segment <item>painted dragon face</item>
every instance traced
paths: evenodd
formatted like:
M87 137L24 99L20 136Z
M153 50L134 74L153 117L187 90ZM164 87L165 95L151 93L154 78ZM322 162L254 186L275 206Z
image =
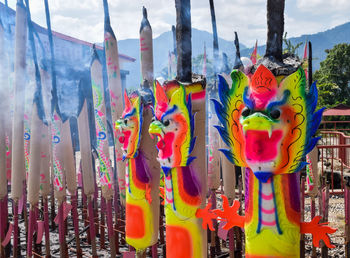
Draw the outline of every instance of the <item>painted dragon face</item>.
M137 155L141 137L142 119L142 112L141 97L135 91L129 98L126 92L124 92L124 96L125 108L122 115L120 119L116 121L115 126L116 131L119 142L122 144L123 160L126 158L135 158Z
M221 150L229 160L239 166L250 167L259 180L265 182L274 174L292 173L300 170L306 164L302 160L307 153L316 145L318 138L313 138L321 119L323 109L314 113L317 102L317 89L314 83L311 88L309 93L305 93L306 80L304 71L300 68L294 73L286 77L275 77L265 66L260 65L250 79L241 72L235 70L231 73L232 87L230 88L223 77L219 76L219 95L221 103L213 99L217 115L223 126L216 126L223 140L231 148L227 150Z
M158 142L157 141L158 156L158 160L166 173L170 168L188 166L194 158L189 156L193 149L195 142L195 138L193 138L194 124L194 119L192 112L191 95L188 96L188 101L186 101L186 93L184 87L181 86L171 95L170 102L162 86L157 82L155 82L154 92L155 98L154 119L149 128L149 134L157 136Z

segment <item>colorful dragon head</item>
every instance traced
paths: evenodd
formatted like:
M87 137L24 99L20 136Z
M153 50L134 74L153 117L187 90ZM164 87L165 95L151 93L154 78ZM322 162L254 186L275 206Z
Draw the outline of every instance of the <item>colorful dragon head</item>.
M219 96L221 103L213 99L217 115L223 126L216 126L223 140L230 149L220 149L229 160L239 166L251 168L259 180L265 182L274 174L292 173L300 170L305 164L303 159L307 153L313 149L319 138L313 137L317 130L321 120L323 109L315 112L317 101L317 89L315 83L311 86L309 93L305 92L306 82L305 74L302 68L287 77L275 77L265 66L260 65L250 79L240 71L235 70L231 73L232 87L230 88L223 77L219 75Z
M141 98L137 92L131 93L130 99L125 91L124 96L125 108L122 114L121 119L117 120L115 124L115 128L119 137L117 138L122 145L123 155L123 160L126 158L135 158L138 154L138 149L140 144L141 136L142 123L143 119L142 113L143 111L143 107L141 103Z
M172 94L169 100L163 87L157 82L155 82L154 89L155 102L154 111L154 119L149 128L149 133L158 137L157 147L158 151L158 159L165 173L171 168L188 166L194 158L190 156L195 144L195 137L193 137L194 129L194 117L192 113L191 95L188 96L188 101L186 101L186 92L183 86L178 87Z

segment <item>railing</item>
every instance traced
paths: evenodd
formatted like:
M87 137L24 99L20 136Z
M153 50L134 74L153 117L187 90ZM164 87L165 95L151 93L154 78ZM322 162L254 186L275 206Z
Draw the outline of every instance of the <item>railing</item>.
M321 131L322 138L319 143L318 147L319 151L319 170L321 174L326 180L330 182L330 193L335 194L344 193L344 176L350 174L350 137L345 135L340 132Z

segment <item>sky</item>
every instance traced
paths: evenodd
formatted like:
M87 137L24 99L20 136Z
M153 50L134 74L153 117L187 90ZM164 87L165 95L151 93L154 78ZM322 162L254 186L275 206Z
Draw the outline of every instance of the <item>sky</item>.
M266 0L214 0L218 33L219 37L232 41L234 37L234 31L238 32L241 42L249 47L253 46L256 39L261 45L266 43ZM142 5L148 9L148 18L151 24L154 38L162 33L171 30L171 25L176 24L175 0L108 0L112 27L118 40L139 37L139 29L142 16ZM350 0L286 0L285 9L285 31L289 37L298 36L320 32L350 21ZM52 30L90 42L103 42L103 27L104 17L102 0L49 0ZM192 27L201 30L212 32L209 4L209 0L191 0L191 11ZM42 26L46 27L44 0L29 0L32 16L32 20ZM14 8L17 0L8 0L10 7Z

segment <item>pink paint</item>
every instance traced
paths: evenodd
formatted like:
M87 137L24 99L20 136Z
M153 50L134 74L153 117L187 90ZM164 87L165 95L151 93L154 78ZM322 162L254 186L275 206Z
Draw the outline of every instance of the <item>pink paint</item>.
M261 207L261 211L266 214L271 214L275 213L275 208L269 209L270 210L262 208Z
M171 203L170 204L174 202L174 200L172 199L168 199L168 197L166 197L166 199L167 203Z
M245 137L246 141L246 145L245 147L247 159L250 162L265 162L270 161L276 159L279 149L279 143L281 139L283 134L282 130L273 130L272 134L270 139L267 131L252 130L248 130Z
M158 141L157 145L157 146L159 150L159 156L161 159L165 159L171 156L173 152L173 144L174 138L175 136L173 132L169 132L165 134L163 139L161 139L161 141ZM162 142L160 146L158 143L160 142Z
M125 149L125 151L128 147L129 143L129 139L131 135L131 131L123 131L124 139L124 141L119 143L123 143L123 149Z
M148 51L150 49L146 47L143 48L141 48L141 51Z
M267 105L272 98L276 96L277 90L273 90L262 93L258 93L252 92L250 98L253 99L254 99L254 101L256 109L261 110L265 109Z
M273 198L273 194L272 193L268 195L261 193L261 198L263 198L265 200L272 200Z
M276 225L276 221L269 222L262 220L261 219L261 224L267 226L275 226Z

